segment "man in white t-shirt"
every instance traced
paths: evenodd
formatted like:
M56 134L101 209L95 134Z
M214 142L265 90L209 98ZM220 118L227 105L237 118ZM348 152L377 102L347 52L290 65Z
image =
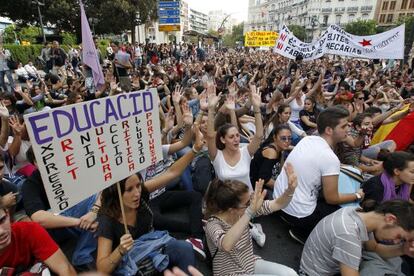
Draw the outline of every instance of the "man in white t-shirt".
M348 128L348 120L349 112L344 108L339 106L335 106L326 109L320 113L317 121L319 136L310 136L303 138L289 155L286 161L292 164L298 179L298 186L290 203L280 213L283 219L287 220L293 227L289 232L293 238L303 243L309 235L312 230L322 218L338 209L340 204L354 201L362 199L364 194L361 189L358 193L352 194L338 194L338 178L340 171L340 162L338 158L332 150L336 144L345 140L347 136ZM274 198L279 197L287 187L288 183L286 175L282 170L276 181L274 188Z

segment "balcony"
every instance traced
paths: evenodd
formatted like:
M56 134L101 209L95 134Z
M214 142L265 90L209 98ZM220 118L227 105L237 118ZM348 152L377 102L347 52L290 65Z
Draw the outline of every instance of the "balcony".
M344 13L346 9L345 7L340 7L342 8L335 8L335 13Z
M358 12L358 7L348 7L347 10L349 12L353 12L351 13Z
M373 6L362 6L361 8L361 12L371 11L373 8Z
M331 13L332 12L332 8L322 8L321 12L324 13Z

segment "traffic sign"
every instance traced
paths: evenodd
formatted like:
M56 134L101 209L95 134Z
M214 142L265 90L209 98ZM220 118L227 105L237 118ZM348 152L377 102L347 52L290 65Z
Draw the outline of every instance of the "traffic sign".
M180 18L159 18L159 24L163 25L172 24L180 24Z
M159 25L159 31L162 32L169 32L180 31L180 25Z
M160 9L158 12L159 17L176 17L180 16L180 10L166 9Z
M179 8L180 6L180 2L178 1L163 1L161 2L160 0L159 4L159 8Z

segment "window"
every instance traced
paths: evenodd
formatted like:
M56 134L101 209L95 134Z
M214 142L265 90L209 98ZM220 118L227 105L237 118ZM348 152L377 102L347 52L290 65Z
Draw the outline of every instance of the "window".
M392 1L390 4L390 10L394 10L396 5L396 1Z
M388 9L388 2L386 1L387 2L383 2L383 5L382 10L384 11Z
M387 22L385 23L392 23L393 18L393 14L388 14L387 18Z
M385 21L385 14L381 14L379 20L380 23L384 23Z
M323 22L323 23L326 27L328 25L329 15L324 15Z
M399 19L403 18L405 15L405 13L400 13L399 15Z
M365 13L363 14L362 15L362 19L368 19L369 18L369 14Z
M336 18L335 23L339 25L341 24L341 15L336 15Z
M410 0L403 0L401 5L401 9L406 9L407 7L408 1Z
M411 0L409 8L412 9L414 8L414 0Z
M355 18L355 14L350 14L349 17L349 21L353 21Z

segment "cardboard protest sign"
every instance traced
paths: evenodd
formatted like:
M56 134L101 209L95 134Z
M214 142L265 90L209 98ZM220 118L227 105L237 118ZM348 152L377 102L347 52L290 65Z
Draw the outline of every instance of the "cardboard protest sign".
M293 59L299 54L303 54L304 60L313 60L321 57L326 54L355 57L355 58L378 59L403 59L404 55L404 46L405 24L391 30L376 35L366 36L358 36L347 33L343 29L336 25L331 25L317 40L311 43L305 43L296 38L287 26L283 26L282 30L274 48L274 52L286 57Z
M67 106L46 111L29 114L24 117L27 129L50 205L53 211L61 212L73 206L81 201L123 179L155 163L162 158L160 129L157 91L152 89L148 91L138 91Z
M245 36L245 46L248 47L271 47L275 46L276 41L278 37L278 33L277 32L269 31L254 31L250 32L247 32Z

